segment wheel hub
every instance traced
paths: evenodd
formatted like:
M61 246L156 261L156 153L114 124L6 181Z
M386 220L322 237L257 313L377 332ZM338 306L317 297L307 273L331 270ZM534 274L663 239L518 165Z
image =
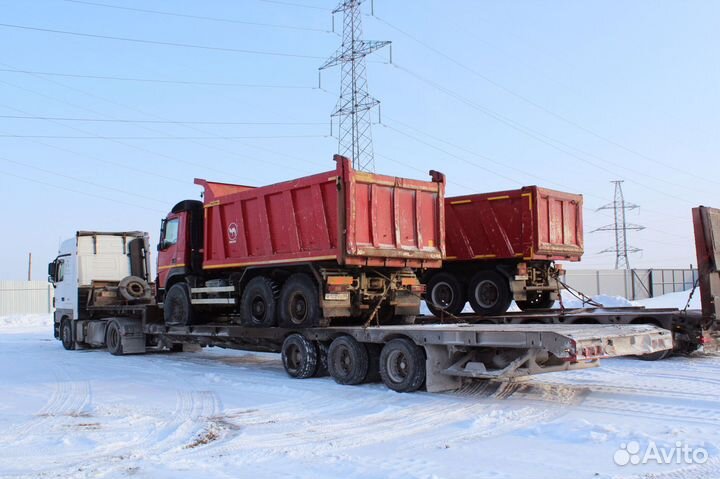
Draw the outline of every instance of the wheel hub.
M499 298L499 292L496 284L489 280L484 280L479 282L475 289L475 297L478 304L485 308L490 308L496 304Z
M452 303L454 299L454 293L451 287L448 283L444 282L439 282L433 289L431 297L434 305L443 309L449 307Z

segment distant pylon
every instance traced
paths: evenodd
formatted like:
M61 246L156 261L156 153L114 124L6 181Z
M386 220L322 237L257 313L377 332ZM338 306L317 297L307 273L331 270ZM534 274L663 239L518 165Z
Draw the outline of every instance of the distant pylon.
M598 253L616 253L616 258L615 269L630 269L628 254L642 251L642 249L627 245L627 231L632 230L642 230L646 227L639 225L626 223L626 211L638 208L639 206L635 204L625 202L622 187L623 180L616 180L611 182L615 184L614 201L599 208L596 211L612 209L614 213L614 224L603 226L592 231L592 232L603 231L615 231L615 248L606 248Z
M370 110L379 104L378 100L372 97L368 92L365 57L372 52L390 44L390 41L370 41L362 40L362 14L360 5L364 0L345 0L331 13L335 14L343 11L343 29L342 44L336 55L324 63L319 69L322 70L337 65L341 65L341 90L336 109L332 116L339 118L338 152L344 156L351 158L355 169L366 171L374 171L374 157L371 131Z

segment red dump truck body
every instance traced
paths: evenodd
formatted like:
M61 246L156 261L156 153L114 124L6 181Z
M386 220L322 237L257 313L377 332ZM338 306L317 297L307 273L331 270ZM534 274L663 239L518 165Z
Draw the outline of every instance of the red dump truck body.
M294 180L257 188L211 182L199 179L194 181L205 188L204 201L205 211L203 269L233 268L263 264L281 264L332 260L341 265L400 267L439 267L444 253L443 207L444 178L438 173L435 181L420 181L355 171L348 159L337 157L337 169Z
M447 260L486 260L520 258L527 260L554 260L579 261L583 252L582 196L533 186L528 186L521 189L446 198L446 224Z

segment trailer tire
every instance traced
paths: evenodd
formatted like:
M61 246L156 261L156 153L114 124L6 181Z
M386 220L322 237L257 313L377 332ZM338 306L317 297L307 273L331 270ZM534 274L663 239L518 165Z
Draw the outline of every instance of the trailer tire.
M471 279L468 291L468 296L471 307L477 314L490 316L500 314L506 312L512 301L512 296L507 279L499 273L495 271L481 271Z
M264 276L257 276L248 282L243 291L240 304L242 322L248 326L257 327L271 327L276 325L277 319L277 283Z
M76 348L75 342L73 339L72 322L66 318L61 321L60 330L60 338L64 349L69 350L75 350Z
M369 360L367 348L361 343L349 336L341 336L332 341L328 350L328 365L329 373L337 383L345 385L356 385L362 383L367 376L369 367Z
M163 316L165 324L169 326L188 326L194 324L194 313L191 304L189 286L185 283L176 283L170 287L164 298L163 311Z
M120 329L116 321L111 321L108 325L106 333L106 346L108 351L111 354L116 356L123 355L122 337Z
M457 315L461 313L466 303L466 297L463 285L454 275L447 273L440 273L431 277L427 286L427 292L425 296L427 305L432 314L438 317L442 316L443 312L449 313L453 315Z
M636 358L641 360L648 361L657 361L665 359L672 354L672 350L665 350L661 351L655 351L657 352L641 355L637 355Z
M285 282L281 290L280 297L278 302L279 310L279 322L281 327L292 328L301 328L316 327L320 322L322 312L320 308L318 298L319 294L316 285L311 277L302 273L296 273L289 277Z
M294 378L303 379L311 377L315 375L318 369L318 349L315 343L309 340L302 335L296 333L288 336L284 341L282 345L281 352L282 361L285 369L288 375Z
M380 355L380 375L384 384L389 388L397 392L412 392L417 390L424 384L426 377L425 356L422 349L410 340L405 338L397 338L387 343L383 348Z
M533 294L531 293L527 296L533 296L524 301L516 301L517 306L524 311L539 309L547 309L551 308L555 304L555 300L550 298L550 293L546 292L541 292Z

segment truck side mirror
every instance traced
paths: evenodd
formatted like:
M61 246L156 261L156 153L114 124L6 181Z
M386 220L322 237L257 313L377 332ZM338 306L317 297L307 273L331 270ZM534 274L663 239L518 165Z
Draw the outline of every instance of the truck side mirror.
M56 271L56 260L54 261L49 263L48 266L48 278L49 282L54 283L55 283L56 277L55 279Z

